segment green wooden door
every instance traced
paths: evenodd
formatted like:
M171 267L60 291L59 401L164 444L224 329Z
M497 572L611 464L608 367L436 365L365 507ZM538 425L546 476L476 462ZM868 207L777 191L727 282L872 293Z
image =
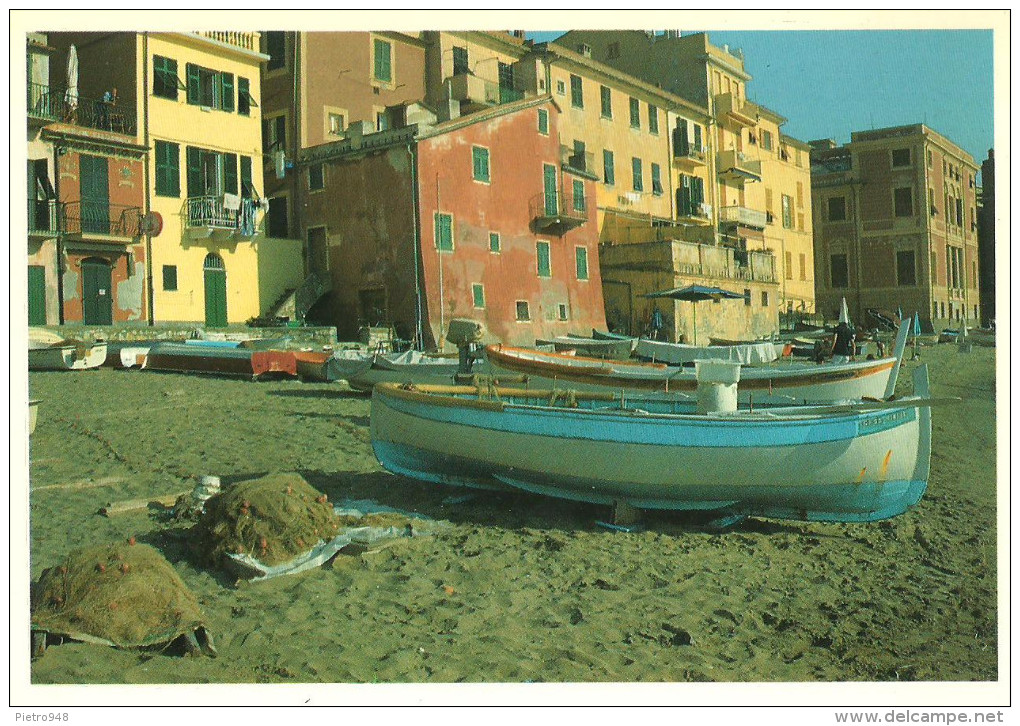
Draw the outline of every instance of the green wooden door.
M30 265L28 269L28 325L45 325L47 321L46 317L45 270L44 266Z
M204 271L205 305L206 327L227 327L226 286L226 275L222 260L218 255L210 254L205 258Z
M82 233L110 234L110 218L108 164L106 158L81 154L80 158L81 210L81 229Z
M112 276L111 265L107 260L98 258L89 258L81 262L83 289L82 303L83 307L83 323L91 325L112 325Z
M558 200L556 178L556 167L552 165L544 165L544 181L545 203L545 210L546 216L556 216L558 213Z

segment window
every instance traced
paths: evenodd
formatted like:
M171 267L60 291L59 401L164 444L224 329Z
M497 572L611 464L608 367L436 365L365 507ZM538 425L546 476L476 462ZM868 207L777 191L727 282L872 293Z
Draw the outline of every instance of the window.
M604 118L611 119L613 115L612 111L611 88L604 86L600 86L601 104L601 116Z
M538 130L541 135L549 135L549 117L547 109L538 109Z
M267 63L267 71L285 68L285 49L286 45L284 32L280 31L269 31L264 34L266 41L266 52L270 57Z
M614 156L612 151L608 150L603 150L603 166L604 170L603 177L604 183L611 186L615 184Z
M343 134L345 129L345 114L330 112L328 115L328 134L330 135L339 136Z
M248 79L239 76L237 80L238 82L238 113L242 115L250 115L250 111L252 107L257 107L258 105L250 92L250 83Z
M956 222L957 226L963 226L963 203L961 199L956 199Z
M649 132L653 134L658 134L659 130L658 115L657 107L649 103L648 108Z
M164 265L162 268L163 291L177 291L178 287L177 272L177 266L173 265Z
M178 90L183 90L187 87L181 82L177 74L177 61L169 58L153 55L153 95L167 99L178 100Z
M529 302L520 300L516 302L516 320L522 322L530 321Z
M499 233L493 232L489 232L489 248L490 252L499 253L501 250L501 246L500 237Z
M573 197L572 206L574 211L584 212L586 208L584 190L584 184L582 180L575 179L572 184L573 190Z
M240 161L240 182L241 184L240 191L242 195L251 198L258 196L254 190L252 176L252 157L241 154L239 161Z
M373 43L374 67L374 80L381 82L388 83L392 82L392 45L390 42L376 38Z
M651 179L652 191L654 195L659 196L663 195L663 190L661 182L660 168L657 163L651 163Z
M895 149L891 151L892 161L892 167L896 168L901 167L909 167L911 164L911 154L909 148L904 148L902 149Z
M467 74L469 71L469 59L467 47L452 47L453 65L453 75Z
M384 131L390 129L390 123L388 114L384 111L380 111L376 113L376 131Z
M188 63L186 67L187 81L187 102L193 105L233 112L234 108L234 75L212 70Z
M482 284L474 283L472 286L473 307L477 309L484 309L485 305L484 288Z
M587 171L586 147L585 142L575 139L573 143L573 153L569 160L569 166L577 170L583 171Z
M797 218L797 230L801 232L805 232L805 215L802 213L798 213Z
M806 253L800 253L799 255L800 281L806 281Z
M490 183L489 150L483 147L473 146L472 151L473 175L473 180Z
M792 252L786 250L785 257L785 277L788 281L793 279L793 271Z
M772 135L770 131L766 130L762 130L761 145L764 150L769 151L773 150L773 144Z
M236 154L225 154L188 146L186 152L187 196L191 198L206 196L217 196L225 193L238 194L238 160Z
M932 152L929 148L926 153L927 159L927 166L930 168L934 167L933 166L933 156Z
M630 127L640 129L640 104L638 99L631 97L629 102L630 116Z
M563 80L557 80L556 85L556 90L558 95L566 95L566 86Z
M781 196L782 211L783 227L787 229L792 229L793 227L792 197L785 194Z
M272 238L287 238L289 233L287 201L286 197L269 198L268 225L268 236Z
M703 216L702 205L704 201L704 180L699 177L681 175L679 180L680 184L677 190L677 207L679 216Z
M310 165L308 169L308 187L310 191L322 190L324 187L324 168L323 164L319 163Z
M796 194L797 208L803 208L804 204L803 183L798 181L796 184Z
M558 303L558 317L559 321L567 321L569 317L567 304L563 303Z
M909 217L913 216L912 187L901 187L894 190L894 215L897 217Z
M828 199L828 221L833 222L846 220L846 200L844 196L832 197Z
M912 286L916 284L915 263L915 254L913 250L901 250L896 253L897 284L901 286Z
M268 152L279 150L284 150L286 146L286 115L280 115L267 118L263 118L262 125L263 147L263 151Z
M632 157L632 164L633 190L639 192L643 191L642 172L642 163L640 158Z
M743 291L745 306L751 307L752 302L751 289L747 288L744 288Z
M847 257L845 254L833 254L830 258L830 279L831 287L836 288L847 288L849 285L849 273Z
M769 295L768 291L762 291L761 296L761 301L762 307L769 307Z
M588 261L588 250L584 247L575 247L575 255L576 277L579 280L589 280Z
M155 145L156 169L155 192L157 196L174 197L180 197L180 149L178 144L156 140Z
M537 273L539 277L551 277L550 242L538 241L536 244L537 266Z
M571 97L571 105L577 108L583 108L583 99L582 78L576 75L570 75Z
M435 243L437 250L444 251L452 251L454 247L452 231L452 216L448 214L440 213L435 214Z

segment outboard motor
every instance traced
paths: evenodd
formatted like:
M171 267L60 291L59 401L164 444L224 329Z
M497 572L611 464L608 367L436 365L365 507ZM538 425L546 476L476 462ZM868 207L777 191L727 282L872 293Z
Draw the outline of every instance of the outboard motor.
M474 359L474 354L481 346L481 342L485 335L485 326L480 322L465 318L456 318L451 321L447 332L446 339L458 347L459 357L459 367L458 374L470 374Z

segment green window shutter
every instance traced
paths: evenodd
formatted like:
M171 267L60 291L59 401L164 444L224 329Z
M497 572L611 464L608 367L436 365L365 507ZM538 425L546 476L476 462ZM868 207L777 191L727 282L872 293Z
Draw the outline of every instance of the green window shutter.
M693 123L694 135L694 145L696 150L702 150L702 126Z
M611 88L604 86L600 86L601 102L601 116L608 118L612 118Z
M575 179L573 182L573 207L574 211L585 212L585 205L584 186L583 181Z
M652 190L654 194L661 195L663 190L662 189L660 172L660 168L658 164L652 162L651 167L651 174Z
M571 100L572 106L579 108L583 108L583 89L581 77L574 75L570 75L571 95Z
M436 245L437 249L444 251L453 251L452 226L452 219L451 215L440 213L436 213L435 235Z
M551 277L550 251L550 247L549 243L539 241L536 245L538 277Z
M155 147L156 155L156 194L159 196L180 197L180 165L179 144L161 141L156 141Z
M608 150L603 150L604 174L604 182L608 185L615 185L614 155L612 151Z
M489 150L481 147L472 147L473 163L473 179L485 182L490 182L489 163Z
M223 168L224 192L231 194L238 194L237 154L223 154Z
M189 63L186 64L187 88L187 103L194 105L201 105L201 81L200 66Z
M188 146L186 152L187 194L189 198L196 197L204 195L204 182L201 164L201 149Z
M548 111L544 109L538 109L538 129L540 134L548 135L549 131L549 120Z
M632 157L632 165L633 187L633 191L643 191L642 168L642 163L640 158Z
M699 177L694 177L691 179L692 183L692 203L696 204L698 209L704 202L704 180Z
M176 60L160 56L153 56L153 68L154 72L153 87L153 94L160 97L176 100L178 95L178 89L179 81L177 77L177 64Z
M375 79L384 82L392 82L391 56L391 43L376 38L374 41L374 65Z
M583 247L575 247L576 261L576 271L577 279L582 280L588 280L588 264L587 249Z
M639 100L632 97L630 100L630 126L633 128L640 128L640 123Z
M659 129L658 122L658 113L656 105L648 104L649 127L649 131L654 134L657 134Z
M476 308L485 308L484 287L480 284L472 284L473 306Z
M489 245L490 251L495 252L499 252L501 248L500 245L500 236L498 233L490 232L489 235Z
M240 158L240 171L241 195L254 196L254 190L252 178L252 157L243 155Z
M249 79L238 76L238 97L237 110L240 115L250 115L250 111L251 103L250 104Z
M234 96L234 76L229 73L220 73L220 97L221 109L228 112L233 112L235 107Z

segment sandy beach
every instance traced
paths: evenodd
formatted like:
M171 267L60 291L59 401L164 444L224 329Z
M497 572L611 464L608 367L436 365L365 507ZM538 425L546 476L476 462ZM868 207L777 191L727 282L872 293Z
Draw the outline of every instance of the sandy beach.
M610 515L605 508L521 494L465 493L391 475L381 469L371 450L368 397L339 384L239 380L108 368L77 373L32 372L29 379L31 397L42 401L30 448L30 567L33 580L73 548L134 537L159 549L197 596L220 653L216 659L121 650L80 643L55 645L30 665L33 684L163 683L592 682L988 681L997 679L995 349L977 347L969 356L945 345L921 349L937 396L959 396L962 403L935 409L932 468L928 491L918 506L899 518L871 524L816 524L752 518L723 533L707 532L688 516L649 514L640 533L611 532L594 525ZM338 557L323 568L263 582L236 582L234 576L196 564L187 554L185 525L168 521L155 506L106 517L96 512L109 503L189 491L201 475L218 475L225 484L286 470L298 472L334 502L365 499L446 522L429 534ZM906 361L900 378L904 393L917 363Z

